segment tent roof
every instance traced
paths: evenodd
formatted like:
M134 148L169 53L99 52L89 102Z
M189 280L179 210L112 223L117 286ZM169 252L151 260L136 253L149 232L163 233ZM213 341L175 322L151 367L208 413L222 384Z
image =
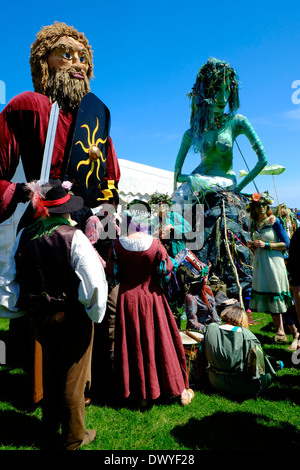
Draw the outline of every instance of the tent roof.
M157 192L171 195L173 192L173 172L142 164L123 159L118 159L121 172L121 178L119 184L119 188L120 196L128 202L134 199L138 199L146 201L149 199L151 194Z

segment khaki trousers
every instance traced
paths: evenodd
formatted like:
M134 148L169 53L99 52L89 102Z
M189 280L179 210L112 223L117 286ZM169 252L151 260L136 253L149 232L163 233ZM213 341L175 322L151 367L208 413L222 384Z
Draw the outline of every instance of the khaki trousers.
M79 448L84 436L85 428L85 397L84 393L87 386L90 386L91 376L91 359L94 327L84 310L69 312L59 312L53 315L43 324L38 319L32 319L36 336L42 347L43 355L43 384L44 398L42 403L43 415L43 422L45 429L45 436L49 442L53 439L61 426L63 446L66 450L74 450Z

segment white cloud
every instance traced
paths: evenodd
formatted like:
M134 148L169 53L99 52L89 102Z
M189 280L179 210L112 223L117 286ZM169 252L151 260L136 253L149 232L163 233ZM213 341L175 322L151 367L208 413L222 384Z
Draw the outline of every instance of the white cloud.
M292 110L288 111L287 111L281 115L285 118L293 120L300 120L300 107L298 107Z

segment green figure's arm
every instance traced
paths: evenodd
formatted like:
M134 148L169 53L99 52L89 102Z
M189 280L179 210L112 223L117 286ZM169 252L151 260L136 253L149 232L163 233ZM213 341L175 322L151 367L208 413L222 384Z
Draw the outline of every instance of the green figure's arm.
M236 187L233 192L239 192L252 181L256 178L256 177L262 170L267 164L267 159L264 148L259 138L247 118L241 115L237 115L236 118L238 118L237 132L236 136L243 134L247 137L253 149L257 156L258 161L254 167L242 180Z
M201 165L199 165L197 173L204 175L225 177L229 177L234 174L232 170L233 144L236 138L242 134L246 136L257 156L258 161L254 168L243 179L236 187L233 191L239 192L252 181L262 170L267 164L267 160L263 146L261 142L247 118L238 114L229 118L223 128L218 131L207 132L204 136L205 141L211 143L207 152L202 158ZM181 175L181 170L187 154L192 144L192 137L190 129L184 133L175 164L174 179L174 191L177 187L177 182L181 182L186 180L184 175ZM228 149L225 153L221 154L217 148L217 143L219 142L218 133L223 141L225 137L228 144Z
M182 140L176 159L175 165L174 176L174 191L175 191L177 187L178 177L180 174L187 154L190 148L192 141L192 137L190 133L190 130L187 130L184 134Z

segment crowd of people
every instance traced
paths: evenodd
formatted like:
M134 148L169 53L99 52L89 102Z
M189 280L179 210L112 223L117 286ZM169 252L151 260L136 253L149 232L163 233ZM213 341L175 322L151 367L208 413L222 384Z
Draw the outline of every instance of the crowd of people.
M258 340L250 330L247 314L236 299L228 299L225 292L213 293L210 276L214 268L207 259L205 264L186 248L184 234L191 230L190 224L175 211L170 210L171 199L155 194L148 203L157 205L156 228L151 232L149 214L138 215L129 210L120 217L118 213L120 169L111 137L107 139L104 176L96 191L97 209L85 206L84 197L74 195L72 188L65 179L78 108L82 99L90 90L89 83L93 73L92 50L85 36L64 23L56 23L41 29L31 48L30 61L35 92L23 92L10 101L0 116L0 222L5 221L12 215L19 203L29 203L18 227L16 238L0 278L0 317L10 319L15 350L21 354L20 338L27 343L25 350L35 352L29 358L33 371L33 388L40 384L39 398L42 402L45 445L51 449L58 444L67 450L79 449L93 440L97 432L85 429L85 406L105 389L113 392L116 399L144 408L163 398L178 400L181 405L188 406L196 395L190 384L186 353L180 333L177 314L180 309L187 315L186 331L202 333L201 352L204 374L212 389L235 398L255 397L271 383L282 363L267 356ZM293 336L292 351L299 347L300 289L299 273L299 228L292 224L285 206L275 218L270 207L273 202L267 193L256 194L249 199L250 227L248 247L254 254L251 310L271 313L275 331L275 342L287 342L286 324ZM223 116L224 107L234 89L234 102L230 102L233 112L238 106L236 72L221 61L211 60L198 76L194 96L192 128L186 135L176 166L175 181L187 181L180 173L184 158L195 137L207 131L201 142L206 149L217 126L225 125L228 135L243 133L252 141L259 161L249 176L239 186L241 190L266 164L264 151L249 122L243 117ZM198 97L208 79L218 99L214 122L208 130L195 125L199 117ZM60 108L49 174L45 181L40 181L48 124L53 102L58 102ZM226 157L228 169L220 175L229 178L227 190L236 184L232 171L232 147ZM11 182L21 157L27 183ZM208 180L197 175L203 166L203 161L194 176L200 186L219 174L204 173ZM208 162L214 162L214 148L210 148ZM192 258L193 270L187 261Z
M87 400L96 400L103 384L99 378L105 361L107 366L106 386L116 399L145 408L154 403L159 398L178 399L182 405L190 404L195 392L190 387L186 353L175 316L172 301L166 294L171 275L181 270L185 289L183 309L187 317L186 331L203 333L199 355L205 372L195 385L200 388L206 379L211 389L237 399L256 397L271 384L282 363L266 355L261 344L249 328L248 315L235 299L228 299L224 292L214 295L209 284L211 265L199 261L193 273L189 265L184 263L190 251L184 248L173 258L164 245L169 243L158 230L152 236L150 219L146 215L117 214L119 197L117 188L103 190L101 204L92 215L86 216L82 228L71 218L83 210L83 199L70 193L58 179L42 185L28 183L27 188L31 193L31 205L37 216L32 224L21 229L1 278L1 300L0 315L7 318L28 317L33 327L35 338L42 345L43 361L43 420L48 444L55 441L60 423L66 450L78 449L95 438L95 430L85 430L84 419ZM269 195L264 193L251 195L248 206L253 224L250 230L249 248L255 251L254 257L251 310L271 313L276 332L274 342L286 342L285 325L294 337L293 350L297 347L299 328L298 318L287 315L290 307L299 308L299 284L295 256L287 263L292 287L290 291L284 254L291 246L282 223L271 214ZM292 250L299 254L298 244L299 229L292 238ZM168 218L167 230L172 231L173 227Z

